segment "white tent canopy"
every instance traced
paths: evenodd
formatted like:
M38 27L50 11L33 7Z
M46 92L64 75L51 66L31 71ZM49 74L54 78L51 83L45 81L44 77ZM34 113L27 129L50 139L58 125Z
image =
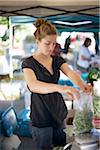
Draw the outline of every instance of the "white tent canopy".
M87 24L87 26L81 26L83 25L77 26L78 28L80 31L91 31L91 27L94 33L99 31L99 1L97 0L68 0L54 0L56 1L48 0L0 0L0 15L3 16L28 16L32 17L32 21L37 18L41 17L45 19L49 20L53 22L56 20L58 21L62 21L63 23L57 23L56 21L55 25L56 25L58 29L64 29L74 31L72 30L77 30L76 28L76 26L72 26L70 25L71 23L75 23L81 21L90 21L90 24ZM64 22L69 22L69 24L66 24ZM17 19L16 22L18 19L17 17ZM79 28L84 28L82 29Z

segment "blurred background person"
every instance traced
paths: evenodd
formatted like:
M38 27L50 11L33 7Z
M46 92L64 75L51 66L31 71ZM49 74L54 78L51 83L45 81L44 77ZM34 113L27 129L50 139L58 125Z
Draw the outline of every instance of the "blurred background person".
M58 43L56 43L56 45L52 53L52 56L60 56L61 52L61 45Z
M65 43L63 53L61 53L61 56L64 58L68 65L74 66L74 56L73 49L70 48L71 42L70 35L65 41Z
M91 39L90 38L86 38L82 46L81 45L81 49L80 49L78 58L77 63L77 68L82 72L88 72L90 67L91 55L88 47L91 45Z

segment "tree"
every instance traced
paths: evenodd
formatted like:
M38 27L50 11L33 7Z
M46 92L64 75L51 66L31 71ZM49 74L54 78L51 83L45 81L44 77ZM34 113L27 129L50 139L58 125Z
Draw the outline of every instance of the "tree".
M7 17L0 17L0 24L5 25L9 26L8 25L9 21Z

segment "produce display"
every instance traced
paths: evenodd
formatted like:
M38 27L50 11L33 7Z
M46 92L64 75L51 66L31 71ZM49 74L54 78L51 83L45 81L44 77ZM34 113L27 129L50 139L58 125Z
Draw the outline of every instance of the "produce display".
M98 80L93 82L93 118L92 123L94 128L100 129L100 79L98 79Z
M92 123L94 127L95 128L100 129L100 96L93 95L93 118Z
M100 97L99 96L95 96L94 94L93 99L93 108L94 116L100 118Z

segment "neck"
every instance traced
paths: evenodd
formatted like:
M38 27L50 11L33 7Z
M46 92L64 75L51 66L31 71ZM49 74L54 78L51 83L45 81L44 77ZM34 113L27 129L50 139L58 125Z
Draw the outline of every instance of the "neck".
M33 54L37 57L40 57L46 59L50 58L52 56L48 56L44 54L39 51L38 51L35 53Z

